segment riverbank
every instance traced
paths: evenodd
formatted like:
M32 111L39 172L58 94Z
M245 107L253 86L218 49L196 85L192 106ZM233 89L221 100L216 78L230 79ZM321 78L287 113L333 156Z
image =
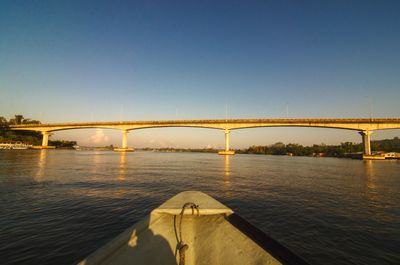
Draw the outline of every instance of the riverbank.
M231 149L237 154L242 154L265 155L269 156L310 157L328 157L341 158L356 159L379 160L387 160L391 159L396 160L400 160L400 153L394 152L375 152L371 155L365 155L361 152L353 153L346 153L341 156L331 156L325 153L313 153L310 155L294 155L293 153L281 154L257 153L253 153L249 152L245 149ZM0 150L4 149L9 150L36 149L52 149L65 150L88 151L115 151L115 147L111 146L98 147L78 146L69 146L65 147L55 146L49 146L45 148L41 146L36 146L25 144L19 142L14 144L5 143L5 144L0 143ZM206 148L202 149L164 148L135 148L134 151L150 152L173 153L219 153L220 150Z
M355 153L346 153L342 156L330 156L323 153L314 153L310 155L294 155L290 153L282 155L280 154L251 153L250 153L240 149L234 149L233 151L237 154L248 154L259 155L282 156L286 156L293 157L291 156L302 157L331 157L338 158L361 159L379 160L392 159L400 159L400 153L392 152L377 152L371 155L367 156L361 152ZM148 152L155 152L178 153L186 153L190 152L197 153L217 153L221 150L213 149L185 149L163 148L138 148L134 150Z

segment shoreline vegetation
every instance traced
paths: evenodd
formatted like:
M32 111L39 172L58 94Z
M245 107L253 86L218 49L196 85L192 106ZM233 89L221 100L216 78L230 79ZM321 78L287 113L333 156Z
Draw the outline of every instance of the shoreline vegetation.
M350 157L362 153L363 148L361 143L344 142L338 145L315 144L311 146L305 146L293 143L286 144L279 142L269 145L254 145L244 149L232 149L238 154L250 154L277 155L300 156L333 157ZM26 118L22 115L17 115L8 120L0 115L0 143L10 143L21 142L25 144L37 145L41 145L42 137L41 132L27 131L14 131L8 130L8 126L14 124L40 124L40 121ZM392 139L376 140L371 141L371 147L374 153L381 153L396 152L400 153L400 140L398 136ZM216 153L220 150L211 148L174 148L170 147L160 148L137 148L135 150L159 152L193 152ZM73 149L78 146L76 141L54 140L49 140L49 145L54 146L59 149ZM80 146L78 150L112 150L116 147L112 145L101 147L88 147Z
M41 122L37 120L33 120L28 118L26 118L22 115L14 115L14 117L8 120L0 115L0 143L13 143L20 142L25 144L34 145L38 146L42 144L42 135L40 132L30 131L12 131L8 129L9 125L32 124L41 124ZM64 148L72 149L77 143L76 141L54 140L49 140L49 145L57 148L61 148L66 149Z
M262 146L263 145L255 145L245 149L232 149L238 154L257 154L261 155L302 156L327 157L347 158L346 157L352 158L356 155L362 155L363 148L361 143L355 143L347 142L336 145L315 144L311 146L305 146L298 144L289 143L287 144L280 142L274 144ZM400 137L394 137L393 139L375 140L371 142L371 146L375 153L379 153L400 152ZM139 148L136 150L148 151L171 152L193 152L216 153L220 150L217 149L209 148L194 148L196 149L188 148Z

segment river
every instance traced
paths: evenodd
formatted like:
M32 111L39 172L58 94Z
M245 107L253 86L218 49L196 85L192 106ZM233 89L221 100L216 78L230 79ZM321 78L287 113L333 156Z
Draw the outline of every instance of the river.
M143 217L163 202L180 191L197 190L205 192L219 200L268 234L313 264L400 264L400 161L366 161L345 159L251 155L238 155L227 157L204 153L170 153L148 152L121 153L93 151L50 150L1 150L0 155L0 250L1 264L72 264L80 260Z

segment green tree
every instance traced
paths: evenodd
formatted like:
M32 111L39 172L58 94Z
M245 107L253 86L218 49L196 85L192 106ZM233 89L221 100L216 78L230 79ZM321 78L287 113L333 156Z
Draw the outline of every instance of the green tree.
M24 119L22 120L22 124L40 124L40 121L36 120L34 120L27 118L29 119Z
M24 121L24 116L22 115L14 115L14 118L10 119L9 124L18 125L22 124L23 119Z
M1 126L6 125L8 125L7 119L1 116L0 117L0 124Z

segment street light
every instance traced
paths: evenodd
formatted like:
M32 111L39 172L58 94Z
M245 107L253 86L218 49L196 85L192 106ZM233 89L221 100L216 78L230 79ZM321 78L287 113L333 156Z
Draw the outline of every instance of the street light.
M373 112L372 111L372 100L371 96L368 96L369 102L369 116L372 121Z

